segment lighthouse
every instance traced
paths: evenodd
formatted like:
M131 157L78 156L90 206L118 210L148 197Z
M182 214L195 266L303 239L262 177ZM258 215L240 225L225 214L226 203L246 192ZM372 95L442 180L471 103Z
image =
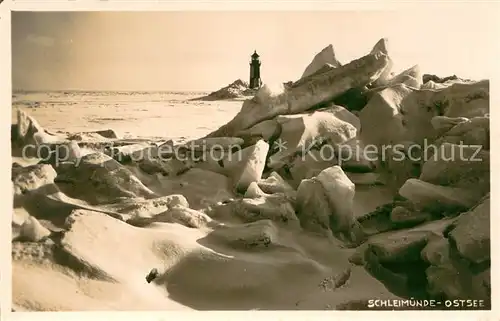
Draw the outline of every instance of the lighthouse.
M260 67L261 63L259 57L259 56L255 50L254 52L251 56L250 67L250 73L249 88L252 89L256 89L261 87L262 81L261 83L260 72Z

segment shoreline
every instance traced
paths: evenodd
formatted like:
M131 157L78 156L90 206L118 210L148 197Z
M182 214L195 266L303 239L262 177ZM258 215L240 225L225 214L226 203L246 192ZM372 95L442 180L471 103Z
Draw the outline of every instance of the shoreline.
M385 39L381 39L368 54L345 65L336 64L332 49L314 56L303 77L275 96L265 84L256 94L256 98L232 101L179 101L146 104L139 99L128 104L100 103L18 110L11 130L12 156L31 147L29 157L44 149L43 160L35 164L12 164L13 204L13 306L30 310L160 310L164 309L229 310L366 310L386 302L412 302L422 310L436 309L436 302L456 302L470 296L481 310L491 308L490 251L490 156L489 81L468 83L457 80L425 83L416 65L397 75L390 75L390 58ZM154 142L124 138L129 130L138 133L158 133L162 140ZM365 149L373 146L378 157L386 146L401 146L401 160L397 151L388 149L386 157L368 158ZM437 148L432 158L422 158L419 149L428 141ZM58 292L47 295L46 286L58 286ZM187 140L202 143L188 148ZM435 302L430 306L414 302ZM453 305L445 308L468 309ZM476 163L469 159L480 155Z

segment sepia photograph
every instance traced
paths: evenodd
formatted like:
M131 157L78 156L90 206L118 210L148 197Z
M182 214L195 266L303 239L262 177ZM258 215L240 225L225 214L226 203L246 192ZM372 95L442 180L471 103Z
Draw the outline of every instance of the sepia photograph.
M491 7L457 3L439 7L422 6L422 10L348 11L11 11L12 89L11 117L12 255L12 313L41 311L318 311L491 310L490 167L490 81L498 56L493 44L499 42Z

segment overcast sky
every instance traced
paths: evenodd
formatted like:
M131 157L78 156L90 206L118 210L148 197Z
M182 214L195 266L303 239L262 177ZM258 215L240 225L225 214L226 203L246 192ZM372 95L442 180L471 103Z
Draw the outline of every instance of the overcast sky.
M458 5L442 10L427 10L408 12L341 12L147 12L12 12L13 89L41 90L46 89L121 90L215 90L239 78L248 81L250 56L256 48L262 59L261 75L264 83L274 84L297 79L317 52L331 43L341 63L346 63L368 53L380 38L387 37L390 45L389 49L397 72L419 63L423 72L444 76L455 74L462 77L478 79L487 78L491 75L494 63L498 65L498 26L495 9L475 6L473 2L467 5Z

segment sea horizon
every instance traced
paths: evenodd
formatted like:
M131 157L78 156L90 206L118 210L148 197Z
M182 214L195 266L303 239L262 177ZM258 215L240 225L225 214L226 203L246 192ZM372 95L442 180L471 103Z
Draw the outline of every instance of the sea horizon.
M183 90L170 90L166 89L162 90L139 90L125 89L121 90L101 89L13 89L11 93L16 94L42 93L98 93L156 93L179 94L206 94L210 93L215 90L191 90L187 89Z
M492 9L476 4L456 9L432 5L423 15L413 10L271 11L85 11L71 12L13 11L11 15L12 96L10 134L11 170L5 198L11 198L3 212L12 217L7 236L11 252L4 279L11 283L6 306L15 312L55 311L295 311L312 318L309 312L453 310L477 310L483 319L492 308L493 260L491 226L495 226L491 212L491 162L495 141L490 116L491 81L497 56L495 33L487 32L497 20Z

